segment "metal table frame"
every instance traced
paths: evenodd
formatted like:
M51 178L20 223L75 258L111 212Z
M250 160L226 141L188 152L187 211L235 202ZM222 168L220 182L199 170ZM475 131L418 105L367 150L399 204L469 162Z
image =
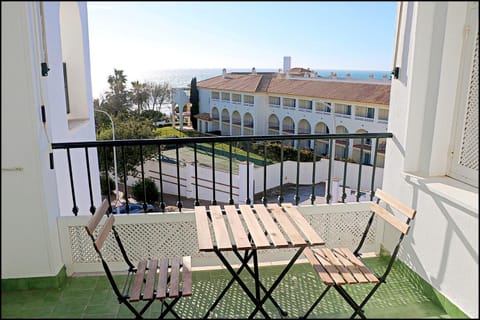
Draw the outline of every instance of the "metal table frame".
M324 242L298 211L290 203L280 205L270 204L266 207L262 205L239 205L237 209L234 205L226 205L223 209L219 206L210 206L209 211L203 206L196 207L195 212L200 251L214 252L231 274L232 278L203 317L207 318L215 308L233 284L237 282L255 306L249 317L252 318L260 311L266 319L270 317L262 305L269 299L283 317L288 313L282 309L278 303L272 296L273 292L281 282L307 246L324 244ZM299 248L269 289L261 282L258 267L258 249ZM240 277L241 272L246 269L255 282L254 293ZM236 270L224 255L225 251L232 251L241 263L240 267ZM248 264L253 259L253 270Z

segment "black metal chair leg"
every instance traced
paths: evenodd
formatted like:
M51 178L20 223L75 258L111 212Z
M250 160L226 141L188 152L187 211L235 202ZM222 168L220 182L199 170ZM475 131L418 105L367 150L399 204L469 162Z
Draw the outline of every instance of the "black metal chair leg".
M163 300L162 304L166 306L165 310L163 310L158 318L159 319L163 319L169 312L173 314L174 315L176 319L180 319L179 315L173 310L174 305L179 301L180 297L176 297L170 304L165 301L167 300Z

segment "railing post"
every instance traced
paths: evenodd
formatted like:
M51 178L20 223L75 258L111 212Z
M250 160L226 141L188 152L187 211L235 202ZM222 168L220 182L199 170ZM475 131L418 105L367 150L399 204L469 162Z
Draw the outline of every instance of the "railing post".
M358 175L357 188L356 201L359 202L360 195L361 179L362 171L363 155L363 151L364 139L362 136L361 140L360 151L360 158L359 165L358 169L359 169Z
M280 168L280 192L278 198L278 204L282 204L284 199L283 194L283 170L284 160L283 162L284 155L283 144L283 140L281 140L280 145L281 146L280 151L280 163L281 161Z
M96 209L94 205L93 199L93 195L91 179L90 164L88 152L88 147L85 147L86 164L88 181L89 190L90 202L90 211L92 214L93 215L94 214Z
M71 161L70 148L67 148L67 156L68 162L69 172L70 180L73 205L72 211L76 217L77 215L79 210L76 204L75 192L73 176Z
M164 211L166 207L164 200L163 183L162 162L162 158L161 145L159 144L157 145L158 149L158 153L159 169L159 174L160 194L160 207L162 211Z
M316 165L316 153L314 149L313 153L313 157L312 164L313 165L312 170L312 186L310 198L312 206L314 204L316 199L315 187ZM317 140L314 140L314 147L315 145L315 141Z
M198 190L198 173L197 162L198 164L197 155L197 143L194 143L194 161L195 179L195 199L194 206L198 206L200 205L199 201Z
M264 174L263 189L263 193L262 202L265 206L267 203L267 160L266 156L267 152L267 140L265 140L264 143L264 168L263 172Z
M374 184L375 180L375 175L377 160L377 153L379 141L379 138L376 138L375 147L374 157L373 164L372 173L371 188L370 201L373 201L373 199L375 192L375 188Z
M216 194L215 171L215 146L214 148L215 142L212 142L211 152L212 164L212 198L213 196L211 203L212 205L216 205L217 204L216 199Z

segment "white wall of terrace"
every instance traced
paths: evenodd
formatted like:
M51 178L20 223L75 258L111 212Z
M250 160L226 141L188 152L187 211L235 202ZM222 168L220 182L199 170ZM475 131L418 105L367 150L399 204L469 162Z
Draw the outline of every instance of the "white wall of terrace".
M61 214L71 215L71 196L67 163L66 159L54 150L54 170L49 167L50 142L95 140L95 135L90 84L87 18L86 3L30 2L2 2L2 212L2 279L56 276L63 265L58 236L57 219ZM68 57L64 53L65 46L76 46L77 50L75 63L69 63L73 74L74 69L82 70L83 75L72 77L73 84L69 83L72 95L69 99L78 98L87 118L83 121L70 122L67 116L62 62ZM89 204L88 186L85 164L85 152L78 155L72 153L72 167L75 173L77 200ZM99 178L95 151L89 153L95 199L99 199ZM71 19L68 34L77 34L77 38L69 37L69 43L62 43L62 18ZM49 69L47 76L41 76L41 62L47 62ZM43 126L41 105L45 106L45 126ZM87 208L83 208L85 214L90 214ZM66 11L61 8L65 5L69 7ZM70 201L67 205L63 200Z
M463 81L465 74L475 85L473 54L475 39L478 35L478 2L401 2L397 11L402 13L397 18L398 43L395 49L397 58L395 66L400 68L399 78L392 80L388 131L393 133L393 139L388 139L386 149L383 189L417 210L417 215L409 235L404 242L399 257L404 262L470 317L479 318L479 259L479 227L478 188L459 180L453 179L449 167L452 151L461 142L455 139L455 119L467 107L462 103L468 95L467 87ZM474 113L478 113L478 95L472 99L472 109L477 104ZM478 45L477 41L476 88L478 94ZM385 242L394 245L385 231ZM476 175L478 176L478 146ZM477 140L478 144L478 122L476 122ZM465 124L465 118L460 118L460 123Z

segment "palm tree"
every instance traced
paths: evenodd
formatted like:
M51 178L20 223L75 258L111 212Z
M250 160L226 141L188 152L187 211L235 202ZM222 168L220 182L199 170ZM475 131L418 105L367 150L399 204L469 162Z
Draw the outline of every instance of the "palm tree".
M128 109L129 105L128 100L128 93L126 89L126 85L127 79L122 70L114 69L114 75L110 75L108 78L108 82L110 87L110 90L106 92L105 107L108 111L114 115L123 110Z
M141 83L137 80L138 81L131 82L132 86L132 88L130 92L130 98L133 103L137 106L137 110L139 114L144 109L144 105L148 105L148 102L150 94L146 83Z

